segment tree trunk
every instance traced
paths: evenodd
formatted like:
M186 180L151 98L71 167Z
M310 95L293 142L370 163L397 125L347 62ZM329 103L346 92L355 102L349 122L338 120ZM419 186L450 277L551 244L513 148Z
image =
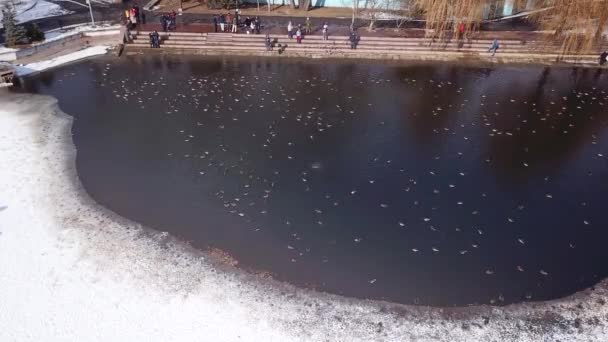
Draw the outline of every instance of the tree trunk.
M303 9L307 11L311 10L310 9L311 4L311 0L304 0L302 5L301 9Z
M290 7L291 9L295 9L296 8L295 1L296 0L290 0Z
M259 0L257 0L257 11L260 11L260 5Z
M358 12L358 8L359 0L351 0L353 1L352 14L351 26L351 30L354 30L354 26L355 22Z

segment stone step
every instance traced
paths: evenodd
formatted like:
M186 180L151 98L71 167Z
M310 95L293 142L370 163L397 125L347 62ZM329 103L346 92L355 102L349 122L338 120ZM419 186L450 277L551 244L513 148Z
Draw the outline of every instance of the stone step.
M205 36L207 36L207 33L186 32L178 32L172 31L166 32L158 31L159 35L164 36L186 37ZM142 35L149 35L149 34L154 31L136 31L137 34Z
M253 47L232 47L219 50L210 48L209 46L177 45L168 47L168 46L157 49L150 48L149 44L137 43L132 43L127 45L130 47L148 50L171 50L175 49L192 50L207 50L245 52L250 53L254 52L259 54L266 53L265 49ZM371 50L372 51L361 50L339 49L332 51L331 55L336 56L360 55L367 54L378 56L385 56L389 59L394 56L405 55L419 55L421 56L428 55L428 51L406 51L396 52ZM560 55L554 53L542 54L516 53L504 54L511 59L555 61ZM597 64L597 55L578 55L576 56L561 56L560 61L567 63L578 63ZM328 51L320 49L306 50L289 49L285 50L286 53L305 53L309 55L326 55ZM452 51L436 51L433 56L462 56L467 53ZM470 55L487 55L485 54L473 53ZM276 49L270 54L276 54ZM500 53L495 56L500 59Z
M204 43L192 41L182 41L164 40L161 44L170 45L196 45L198 46L203 45L218 48L239 46L237 47L265 47L264 41L254 42L244 42L240 43L228 42L217 43L207 42ZM390 51L448 51L471 52L477 52L482 53L488 50L486 47L469 48L468 47L460 48L453 46L443 47L411 46L397 46L391 47ZM350 48L350 44L344 42L340 44L308 44L306 43L298 44L294 42L288 42L287 44L288 48L315 49L313 48L321 49ZM525 53L536 52L535 50L528 48L518 48L516 49L502 49L497 53ZM361 44L356 47L360 50L384 51L387 47L371 45ZM286 44L284 43L278 42L281 44Z
M394 42L386 43L372 42L362 39L358 45L361 46L376 46L380 48L418 47L422 47L434 49L449 48L457 48L460 47L456 44L430 45L419 43L398 43ZM318 41L306 39L303 39L302 44L316 44L320 45L335 44L350 44L349 40ZM238 40L232 39L234 40L218 41L217 44L239 43L258 42L264 43L264 39L244 39ZM489 48L489 45L485 44L464 44L461 48L465 49L468 48L474 48L485 49ZM500 50L513 49L529 49L530 47L526 45L521 45L513 46L505 45L500 47ZM279 39L279 43L285 43L289 44L291 42L295 43L295 39ZM216 43L214 40L206 40L211 43Z
M207 41L207 37L193 37L185 38L181 37L179 38L173 37L169 37L160 35L163 41L170 41L168 40L175 41L190 41L203 42ZM147 35L137 35L132 38L134 39L145 40L149 40L149 36Z
M434 45L430 46L421 44L380 44L363 40L359 42L358 47L363 48L375 48L384 49L390 46L391 49L402 49L419 48L432 50L453 49L467 50L472 49L483 50L487 50L487 45L472 45L466 44L460 48L456 44L438 45ZM204 37L164 37L163 42L174 42L186 44L195 44L201 42L206 42L215 46L226 45L264 45L264 38L258 39L247 39L218 41L208 40ZM502 46L498 51L531 51L544 49L542 46L522 45L517 46ZM318 45L322 46L341 45L350 45L349 41L312 41L304 38L302 45ZM296 44L295 39L287 40L279 40L279 43L291 45ZM139 35L134 38L139 39L147 42L149 38L148 36Z
M429 43L431 39L425 38L390 37L383 37L367 36L363 35L360 40L384 42L414 42L418 43L420 42ZM214 39L224 40L228 38L247 38L251 39L255 37L265 38L264 34L255 35L224 33L208 33L209 40ZM464 44L491 44L493 40L491 39L477 39L473 40L466 40ZM529 43L524 42L520 40L501 40L500 45L525 45ZM304 39L315 40L321 40L323 39L322 35L306 35ZM348 40L348 36L334 36L330 35L329 40ZM278 35L272 33L271 38L287 39L288 38L286 34ZM452 41L449 43L457 43L457 41ZM443 44L440 42L435 42L435 44Z
M206 40L213 41L221 42L230 41L263 41L267 38L263 35L248 35L244 34L246 35L242 35L235 37L227 37L221 38L208 36ZM289 40L288 36L278 35L270 35L271 40L277 39L280 40ZM315 42L327 42L321 39L312 39L311 36L306 36L303 40ZM326 41L330 41L328 42L335 41L348 41L347 37L339 38L339 39L334 37ZM291 40L296 40L295 36Z
M196 48L212 48L220 50L234 48L251 48L256 49L265 48L264 42L249 42L236 44L232 43L214 43L194 41L183 41L163 40L161 44L168 47L185 46ZM440 51L448 51L466 53L488 53L487 48L471 48L459 49L454 47L440 48L430 48L423 46L403 46L399 47L393 47L386 53L396 52L419 51L431 51L435 52ZM294 42L287 45L287 49L296 50L312 50L316 49L321 51L341 49L350 49L350 45L345 43L343 44L298 44ZM373 46L369 46L361 44L357 47L357 51L382 53L386 51L385 47ZM535 51L528 49L514 49L512 50L499 50L499 53L544 53L541 51ZM134 43L149 44L148 39L137 39Z
M372 37L363 36L365 37L361 37L360 44L374 44L387 46L412 45L429 45L429 40L414 38L405 40L396 38L391 38L391 40L378 40ZM212 34L207 37L208 41L228 42L229 41L241 41L264 40L266 36L260 35L232 35ZM543 42L536 42L532 41L525 44L520 42L514 43L501 43L501 49L508 49L512 48L533 46L539 44L546 44ZM491 41L484 42L476 40L474 41L467 41L462 44L466 47L483 47L487 48L491 45ZM305 36L303 41L312 43L319 42L328 42L323 40L318 36ZM329 42L348 42L348 37L344 36L342 37L330 37ZM452 42L448 43L435 43L431 46L455 46L461 43L458 42ZM271 40L277 39L281 41L289 40L286 36L280 35L270 35Z
M431 51L426 49L418 49L396 50L389 51L378 49L360 49L352 50L346 46L327 48L299 46L287 46L286 51L317 53L326 53L327 51L336 52L341 51L341 52L364 53L388 55L388 56L393 55L412 53L427 54ZM171 48L194 49L213 50L220 51L243 50L254 51L265 50L265 47L260 45L254 46L213 46L197 44L162 44L161 47L169 49ZM432 51L434 53L441 53L446 52L462 54L490 54L485 50L462 50L449 49L445 50L440 50ZM503 55L526 54L521 52L505 52L496 55ZM133 46L147 47L150 44L140 43L133 44Z

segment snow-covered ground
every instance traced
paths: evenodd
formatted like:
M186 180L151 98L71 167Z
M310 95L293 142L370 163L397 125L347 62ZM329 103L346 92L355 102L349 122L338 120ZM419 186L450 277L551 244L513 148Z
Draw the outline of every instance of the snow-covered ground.
M106 53L110 47L108 46L93 46L75 52L50 59L25 65L19 65L15 67L18 76L23 76L52 68L82 59L98 55L102 55Z
M42 0L18 0L14 1L10 0L0 0L0 8L3 8L6 3L14 3L16 6L17 20L19 23L23 23L34 20L49 17L61 15L70 13L70 11L64 9L60 6L54 3ZM0 11L0 21L3 16ZM0 28L3 27L1 21L0 23Z
M84 192L75 170L76 151L71 139L72 118L59 110L55 99L41 96L0 92L0 341L105 341L412 341L487 342L519 341L608 341L608 284L604 282L593 289L554 302L514 305L501 308L479 307L444 309L406 306L351 299L304 290L251 275L217 262L211 255L192 251L166 234L150 231L99 206Z
M120 30L122 25L115 25L105 22L101 22L93 26L90 24L80 24L68 26L62 27L64 28L50 30L45 32L45 42L57 40L78 33L87 33L102 32L112 30Z

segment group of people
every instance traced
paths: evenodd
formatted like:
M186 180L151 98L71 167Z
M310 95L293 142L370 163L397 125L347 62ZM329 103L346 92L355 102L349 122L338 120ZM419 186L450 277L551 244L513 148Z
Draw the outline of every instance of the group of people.
M161 25L163 29L164 32L170 31L174 31L176 28L176 22L177 14L175 11L169 12L171 13L161 15L160 19Z
M238 9L234 15L229 12L225 14L218 15L214 15L213 18L214 32L228 32L237 33L240 27L243 27L247 34L260 34L261 26L261 22L260 18L256 16L255 18L247 17L242 22L238 11Z
M153 48L160 48L160 37L159 33L155 30L149 34L150 42L150 47Z
M131 29L135 28L137 25L137 23L141 21L140 15L144 15L140 13L139 7L135 6L125 10L125 12L124 12L127 25L128 28Z
M305 33L306 34L313 34L313 27L309 17L307 17L303 29L301 24L298 24L297 29L290 20L288 23L287 28L287 35L290 40L295 36L297 44L300 44ZM328 40L328 24L324 23L322 27L323 40Z

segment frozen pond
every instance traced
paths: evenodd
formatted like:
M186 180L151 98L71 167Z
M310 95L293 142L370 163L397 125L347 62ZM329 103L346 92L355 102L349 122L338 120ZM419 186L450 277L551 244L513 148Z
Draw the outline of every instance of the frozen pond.
M90 60L45 73L25 83L27 91L55 96L64 112L74 116L73 137L78 150L77 167L81 181L93 199L123 216L181 238L202 249L217 248L231 255L241 266L294 284L348 296L427 305L497 304L557 298L591 286L608 274L608 219L604 212L608 185L608 75L597 70L532 67L482 67L430 64L401 66L363 62L321 62L249 58L230 59L150 56Z

